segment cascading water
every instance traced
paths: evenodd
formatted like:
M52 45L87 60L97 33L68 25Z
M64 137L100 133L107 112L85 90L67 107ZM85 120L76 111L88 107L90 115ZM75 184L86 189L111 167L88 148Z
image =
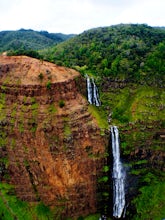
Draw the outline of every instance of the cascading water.
M99 95L98 90L93 78L92 77L92 82L91 80L88 75L87 77L86 75L87 81L87 91L88 101L91 105L92 104L96 106L100 106L101 104L99 97Z
M87 75L87 90L88 102L91 104L93 104L92 99L92 92L93 88L92 90L92 85L89 77Z
M102 105L100 103L98 91L96 84L95 85L94 79L92 79L93 89L93 104L97 106L98 106Z
M116 126L112 126L111 129L112 148L113 158L113 171L112 175L113 181L113 216L116 218L120 218L123 216L124 218L125 206L126 208L125 195L125 185L126 173L124 168L120 160L120 156L119 139L119 134L118 130Z

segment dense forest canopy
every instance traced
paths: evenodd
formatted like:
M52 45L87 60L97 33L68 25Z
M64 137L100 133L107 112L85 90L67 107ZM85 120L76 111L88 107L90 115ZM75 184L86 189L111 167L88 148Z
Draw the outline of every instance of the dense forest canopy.
M89 72L97 76L101 76L132 80L137 80L145 78L152 79L159 76L160 82L163 77L165 68L164 59L165 37L165 30L160 28L154 28L144 24L140 25L134 24L118 25L107 27L91 29L69 40L59 44L47 51L43 51L44 58L56 63L78 69L82 73Z

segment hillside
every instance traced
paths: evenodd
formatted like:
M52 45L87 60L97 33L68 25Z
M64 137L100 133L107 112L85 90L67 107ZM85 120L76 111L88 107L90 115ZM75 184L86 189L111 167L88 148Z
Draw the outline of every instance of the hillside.
M143 81L143 79L152 82L155 78L160 80L160 85L164 78L165 66L164 62L165 52L165 29L155 28L145 25L133 25L135 24L125 25L119 25L101 28L97 28L89 30L69 40L54 47L45 54L45 58L51 61L63 65L78 69L82 73L92 73L92 75L102 77L118 78L122 80L132 80L136 81L138 80Z
M135 25L120 25L89 30L71 39L52 48L44 54L45 58L59 64L72 67L80 71L83 76L87 74L95 78L100 94L102 105L98 110L100 125L104 130L105 126L103 121L108 120L110 125L118 125L120 132L120 136L122 155L125 165L128 169L127 190L127 194L128 206L126 215L128 219L143 219L147 220L152 219L162 219L165 215L164 209L165 201L161 194L165 187L164 165L165 151L165 132L164 128L165 124L165 93L164 89L165 81L165 30L163 29L150 27L146 25ZM105 185L104 189L108 188L109 183L105 178ZM110 201L107 200L106 208ZM109 154L112 149L108 149Z
M19 49L26 50L37 50L44 49L48 47L50 47L66 40L74 36L75 35L67 35L59 33L49 33L46 31L36 31L29 29L30 30L23 29L21 29L17 31L1 31L0 34L0 52L12 50L21 50Z

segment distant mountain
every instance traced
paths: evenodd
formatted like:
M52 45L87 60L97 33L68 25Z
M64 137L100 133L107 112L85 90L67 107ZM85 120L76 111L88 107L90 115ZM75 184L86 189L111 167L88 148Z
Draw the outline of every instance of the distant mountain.
M0 34L0 52L12 50L16 50L20 49L27 50L39 50L47 48L62 42L74 36L75 35L69 34L71 35L67 35L60 33L50 33L46 31L36 31L29 29L28 30L24 29L21 29L17 31L1 31Z
M157 28L164 29L165 31L165 26L155 26L155 28Z

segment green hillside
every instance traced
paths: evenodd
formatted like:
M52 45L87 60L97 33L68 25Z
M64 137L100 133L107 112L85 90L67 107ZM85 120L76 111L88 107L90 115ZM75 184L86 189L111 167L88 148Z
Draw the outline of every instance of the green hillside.
M49 33L46 31L36 31L29 29L30 30L21 29L17 31L1 31L0 34L0 52L7 51L22 49L25 50L38 50L46 48L57 44L58 43L62 42L74 36L75 35L67 35L59 33Z
M126 162L129 171L128 188L129 205L126 215L127 219L143 219L147 220L152 219L161 219L165 217L165 213L164 209L165 203L164 197L160 195L165 186L164 163L165 139L158 134L165 133L164 127L165 125L165 93L164 89L165 81L165 28L156 28L150 27L144 24L140 25L132 24L122 25L91 29L48 50L42 51L43 58L52 62L77 69L84 76L87 74L94 77L100 93L102 106L98 108L91 107L90 110L94 116L99 116L99 124L102 130L102 135L104 135L104 129L109 127L104 123L108 118L111 125L118 125L120 132L121 145L123 158Z
M165 30L163 29L150 27L146 25L139 25L131 24L125 25L121 24L121 25L92 29L81 34L69 40L54 47L48 51L44 51L45 59L77 69L84 74L88 72L96 76L100 76L131 80L141 80L151 78L152 80L159 75L161 81L164 76L165 66L164 62L165 50Z

